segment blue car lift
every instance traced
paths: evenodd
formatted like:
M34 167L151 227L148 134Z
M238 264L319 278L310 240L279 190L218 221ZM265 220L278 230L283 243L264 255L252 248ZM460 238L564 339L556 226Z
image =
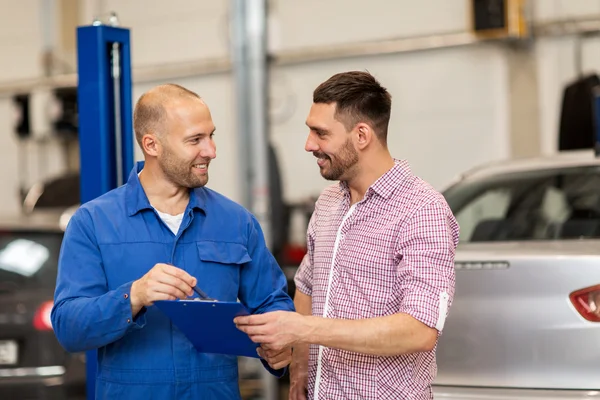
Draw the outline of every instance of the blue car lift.
M130 48L130 33L128 29L114 26L108 26L96 21L93 25L77 27L79 136L80 154L80 196L82 204L95 198L125 183L134 161L132 114L132 92ZM95 399L95 382L97 367L97 350L91 350L86 353L86 385L87 399Z

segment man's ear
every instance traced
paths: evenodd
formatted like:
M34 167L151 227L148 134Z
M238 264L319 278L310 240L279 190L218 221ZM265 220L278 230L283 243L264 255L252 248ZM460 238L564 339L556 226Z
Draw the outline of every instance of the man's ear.
M355 129L357 140L357 145L359 149L363 149L367 147L371 143L374 138L374 132L372 128L367 124L361 122L356 125Z
M142 147L145 153L152 156L158 156L160 144L154 134L147 134L142 137Z

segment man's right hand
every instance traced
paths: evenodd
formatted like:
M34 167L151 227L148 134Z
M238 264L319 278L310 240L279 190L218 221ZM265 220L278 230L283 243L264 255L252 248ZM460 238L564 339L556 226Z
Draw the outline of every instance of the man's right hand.
M290 365L290 381L289 400L307 400L308 367L308 354L309 352L308 345L298 345L294 347L292 361Z
M141 278L133 283L131 289L130 298L133 316L137 315L142 308L146 306L151 306L156 300L166 300L185 299L193 294L193 288L196 284L197 280L185 271L171 265L158 263L152 269Z

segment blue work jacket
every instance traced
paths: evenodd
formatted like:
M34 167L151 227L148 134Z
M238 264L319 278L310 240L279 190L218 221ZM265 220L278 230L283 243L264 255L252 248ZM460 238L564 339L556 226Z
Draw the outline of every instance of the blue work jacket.
M186 271L198 279L198 286L211 297L224 301L241 301L253 313L281 310L294 311L293 303L287 292L287 282L281 270L265 245L262 231L256 219L240 205L207 188L193 189L177 236L162 221L151 205L139 181L138 174L144 166L142 161L134 167L126 184L81 206L69 221L62 244L54 303L51 317L56 336L63 347L72 353L98 349L98 366L96 384L96 399L240 399L237 358L233 356L199 353L188 340L156 306L145 307L134 319L131 310L129 295L132 283L143 276L157 263L169 263ZM281 371L270 371L278 376Z

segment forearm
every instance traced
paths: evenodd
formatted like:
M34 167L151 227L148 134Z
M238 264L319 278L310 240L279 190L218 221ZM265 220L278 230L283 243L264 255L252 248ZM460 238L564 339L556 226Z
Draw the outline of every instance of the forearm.
M290 368L291 379L299 378L307 373L308 369L309 349L309 343L298 343L293 346L292 362ZM310 316L312 313L312 298L296 289L294 300L294 304L297 312L303 315Z
M145 319L142 313L138 315L137 322L132 315L131 304L129 298L130 285L125 285L101 296L95 297L82 297L59 300L52 311L52 322L56 337L64 348L70 352L79 352L99 348L114 342L122 337L131 329L144 327Z
M294 303L297 313L308 316L312 316L312 297L305 294L296 289L294 299ZM308 353L309 343L299 343L294 346L294 352L293 357L294 361L303 362L308 360Z
M391 356L432 350L437 340L437 330L427 326L406 314L396 314L389 316L358 320L351 320L333 319L309 316L310 335L309 333L303 342L314 343L327 347L340 349L359 353L383 356Z

